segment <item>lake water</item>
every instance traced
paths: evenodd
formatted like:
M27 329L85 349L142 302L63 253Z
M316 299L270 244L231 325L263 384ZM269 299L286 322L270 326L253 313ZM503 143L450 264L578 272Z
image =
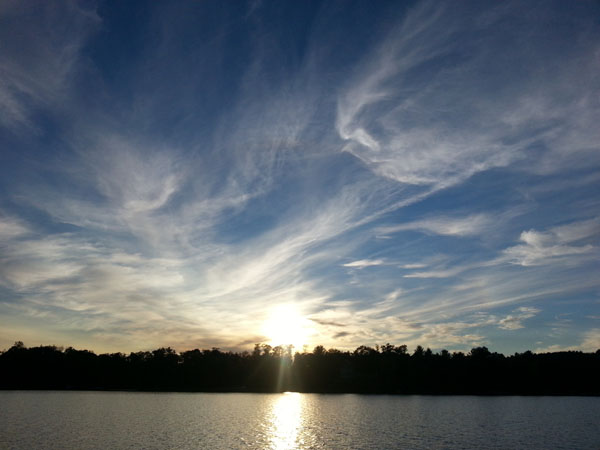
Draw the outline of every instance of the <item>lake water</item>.
M576 397L368 396L364 395L274 394L238 394L23 391L0 391L0 449L312 449L600 449L600 398Z

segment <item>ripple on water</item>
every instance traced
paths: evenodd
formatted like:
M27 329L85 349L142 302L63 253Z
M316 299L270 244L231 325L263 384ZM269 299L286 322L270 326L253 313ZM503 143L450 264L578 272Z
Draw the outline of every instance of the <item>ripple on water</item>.
M600 416L600 399L585 397L535 397L383 396L296 394L237 394L92 392L0 391L0 448L17 449L83 449L195 449L199 448L224 449L388 449L399 448L426 449L459 448L600 449L600 428L597 421Z

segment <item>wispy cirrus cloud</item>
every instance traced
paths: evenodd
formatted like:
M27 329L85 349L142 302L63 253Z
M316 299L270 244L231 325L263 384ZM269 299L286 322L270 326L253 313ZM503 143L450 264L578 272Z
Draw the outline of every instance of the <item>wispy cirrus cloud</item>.
M385 262L385 261L381 259L365 259L361 260L358 260L343 264L344 267L357 268L363 268L373 266L378 266L386 263Z
M511 314L500 320L499 320L498 324L499 328L507 330L514 330L524 328L523 321L530 318L534 317L540 310L536 308L532 307L519 307Z
M95 11L86 9L73 2L37 2L33 5L25 5L17 1L5 1L0 8L0 39L3 43L3 49L0 58L0 123L6 127L15 131L24 126L30 129L35 129L36 125L31 117L36 108L61 109L64 95L71 87L69 81L77 70L80 61L79 54L85 42L98 28L100 20ZM31 7L36 9L36 14L31 14Z
M571 345L559 344L553 344L535 349L536 352L541 353L548 352L571 351L575 351L596 352L600 347L600 329L590 329L580 335L579 341Z
M404 183L431 186L436 189L453 185L479 172L525 160L542 145L543 171L548 172L563 169L565 164L578 166L596 145L592 143L598 136L595 130L584 128L600 114L599 102L589 94L599 88L595 74L597 59L590 56L597 52L597 47L587 43L574 47L569 57L574 64L561 64L555 76L545 76L542 85L524 77L526 73L539 74L553 63L539 55L533 58L529 48L517 44L527 37L543 38L546 32L541 22L532 28L523 17L514 16L510 8L493 8L475 19L449 7L423 1L407 15L364 63L362 69L341 93L338 102L336 127L339 134L347 143L344 149L357 157L379 175ZM478 45L462 46L460 37L466 32L479 36ZM509 71L503 69L508 60L521 62L521 70ZM498 77L481 76L483 68L497 68ZM510 17L514 24L507 28L499 24ZM449 59L460 60L460 65L444 64ZM583 70L579 73L575 61L583 62ZM568 103L560 102L559 98L569 98Z
M569 262L578 259L589 257L594 258L598 256L598 248L589 242L591 238L600 236L600 220L592 219L552 228L544 232L530 230L522 232L520 238L523 244L507 248L504 252L504 259L512 263L527 266Z
M376 232L385 235L402 231L411 230L417 230L441 235L456 236L469 236L481 234L493 224L494 220L487 214L479 213L460 218L448 217L446 216L417 221L386 227L379 227Z
M19 237L29 233L30 231L28 227L20 221L14 218L4 217L0 216L0 240L7 241L11 239Z

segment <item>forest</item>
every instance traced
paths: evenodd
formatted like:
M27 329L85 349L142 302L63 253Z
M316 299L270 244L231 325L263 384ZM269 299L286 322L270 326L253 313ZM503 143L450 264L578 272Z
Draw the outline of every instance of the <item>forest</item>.
M256 344L252 352L227 352L217 348L177 352L170 347L147 351L133 352L128 355L122 353L96 354L92 351L52 346L27 347L21 342L16 342L12 347L0 353L0 389L105 390L231 392L278 392L289 391L323 393L502 395L600 395L600 349L594 353L572 351L536 354L529 351L508 356L490 351L485 347L476 347L467 353L442 350L437 353L419 346L410 354L406 345L361 346L352 351L344 351L316 346L313 351L293 352L293 347L274 347L264 344Z

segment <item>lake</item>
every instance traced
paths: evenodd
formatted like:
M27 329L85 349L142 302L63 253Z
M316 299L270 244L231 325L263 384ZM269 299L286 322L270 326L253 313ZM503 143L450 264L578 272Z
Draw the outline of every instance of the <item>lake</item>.
M0 449L326 449L600 449L600 397L524 397L323 395L319 394L163 393L45 391L0 391Z

